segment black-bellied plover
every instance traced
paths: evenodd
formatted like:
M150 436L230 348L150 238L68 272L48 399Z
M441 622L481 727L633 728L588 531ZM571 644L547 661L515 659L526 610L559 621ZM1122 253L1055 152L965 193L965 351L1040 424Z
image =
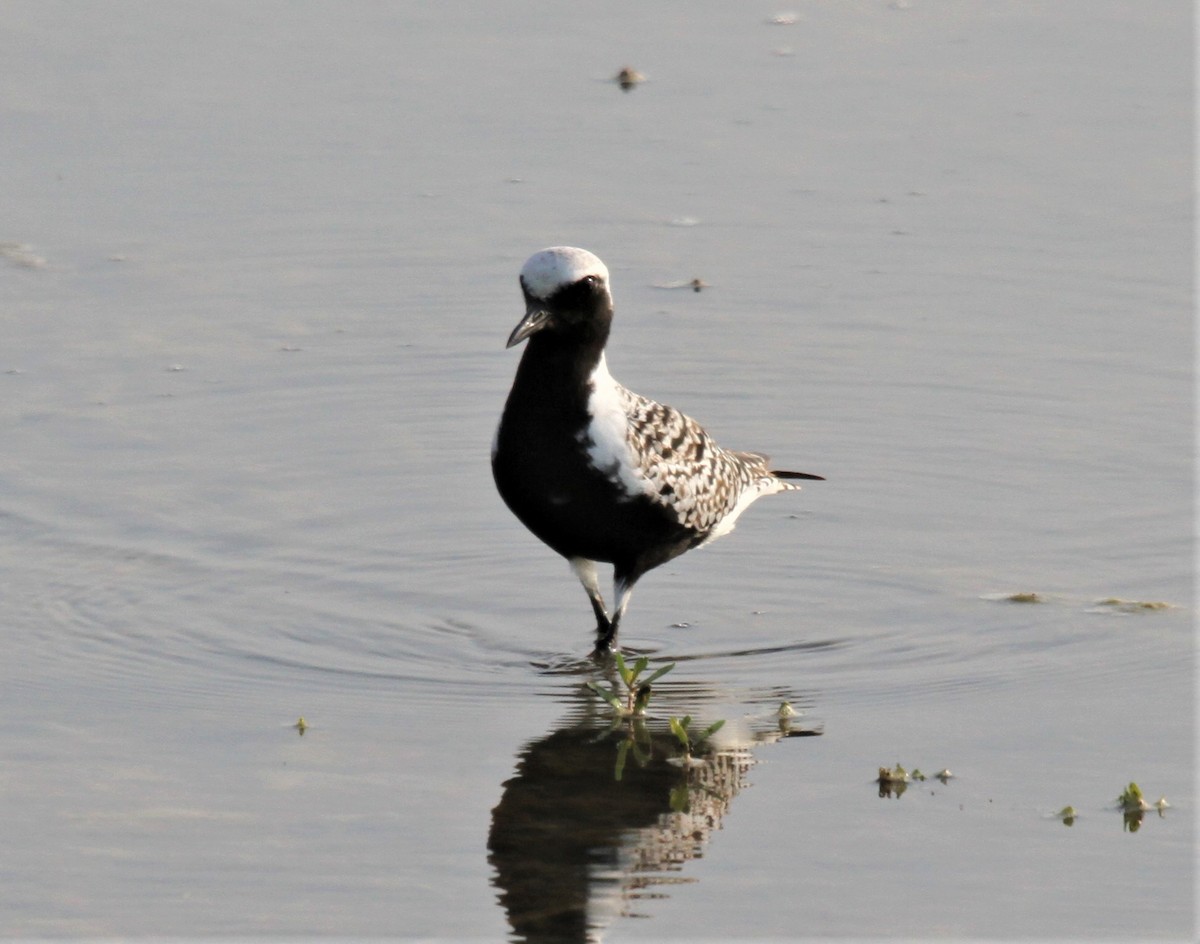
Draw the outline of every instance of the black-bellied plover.
M527 312L508 338L507 347L528 340L492 444L492 467L497 488L510 509L541 540L569 561L588 594L597 622L596 653L612 648L634 584L647 571L731 531L739 515L758 497L801 487L790 480L823 478L805 473L771 470L762 454L729 451L716 444L696 422L676 410L626 390L608 373L604 351L614 314L608 272L602 261L590 252L574 247L551 247L531 256L519 274ZM615 609L609 614L599 588L595 562L608 562L614 566Z

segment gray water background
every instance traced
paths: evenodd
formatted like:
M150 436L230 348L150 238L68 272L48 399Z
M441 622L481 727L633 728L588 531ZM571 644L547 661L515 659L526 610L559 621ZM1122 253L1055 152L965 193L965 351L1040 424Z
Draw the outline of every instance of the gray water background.
M1194 845L1192 9L1186 2L713 3L598 4L8 3L0 32L0 430L0 934L67 936L331 934L496 939L514 932L488 846L497 808L538 746L597 710L582 687L590 614L574 577L511 518L491 487L487 448L518 354L502 345L522 311L515 275L527 254L549 244L585 245L609 263L618 308L609 367L628 386L686 410L731 448L755 449L829 480L755 506L731 537L648 575L634 595L623 641L677 668L662 684L657 714L692 712L747 733L787 697L823 735L761 744L719 823L665 881L640 896L618 875L594 898L588 925L607 940L836 937L1191 937L1195 932ZM1131 779L1173 807L1129 833L1112 801ZM881 764L955 772L886 800L871 782ZM610 79L628 63L648 80L625 94ZM657 287L696 276L712 286L700 293ZM1051 814L1069 803L1081 811L1069 829Z

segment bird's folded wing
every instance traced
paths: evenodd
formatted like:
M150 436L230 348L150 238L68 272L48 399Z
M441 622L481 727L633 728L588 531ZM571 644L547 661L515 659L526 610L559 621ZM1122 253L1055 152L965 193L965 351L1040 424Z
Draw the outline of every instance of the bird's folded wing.
M645 496L672 511L683 526L705 533L735 508L742 493L759 479L770 477L763 458L753 454L740 455L723 449L693 420L677 410L623 389L622 394L629 419L628 440L632 455L646 481Z

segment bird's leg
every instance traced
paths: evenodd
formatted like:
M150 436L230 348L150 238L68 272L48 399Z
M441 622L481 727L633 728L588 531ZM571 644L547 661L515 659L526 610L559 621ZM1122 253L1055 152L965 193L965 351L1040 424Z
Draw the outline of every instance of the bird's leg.
M612 642L616 636L616 623L606 620L605 624L597 626L596 642L593 651L593 655L597 657L601 657L606 655L612 651Z
M598 627L595 647L593 652L594 656L603 656L611 652L615 646L618 628L619 618L615 616L606 627Z
M597 633L598 637L603 636L611 632L611 623L602 601L599 596L592 597L589 595L597 622Z
M606 631L598 631L596 646L594 651L596 655L601 655L610 651L615 648L620 621L628 604L636 577L622 573L616 573L614 583L616 606Z
M588 595L597 621L597 652L601 650L599 639L608 638L612 632L612 626L600 591L594 562L584 558L572 558L570 562L572 567Z

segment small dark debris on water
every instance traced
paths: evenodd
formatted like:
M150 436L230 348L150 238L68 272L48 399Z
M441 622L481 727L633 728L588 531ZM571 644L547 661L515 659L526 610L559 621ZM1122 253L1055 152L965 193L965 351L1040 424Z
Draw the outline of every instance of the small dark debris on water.
M700 292L704 289L712 286L698 277L688 280L682 280L660 283L654 283L653 287L663 289L689 289L696 293Z
M614 78L621 89L626 92L630 91L639 84L645 80L645 76L631 67L627 66L621 69Z

